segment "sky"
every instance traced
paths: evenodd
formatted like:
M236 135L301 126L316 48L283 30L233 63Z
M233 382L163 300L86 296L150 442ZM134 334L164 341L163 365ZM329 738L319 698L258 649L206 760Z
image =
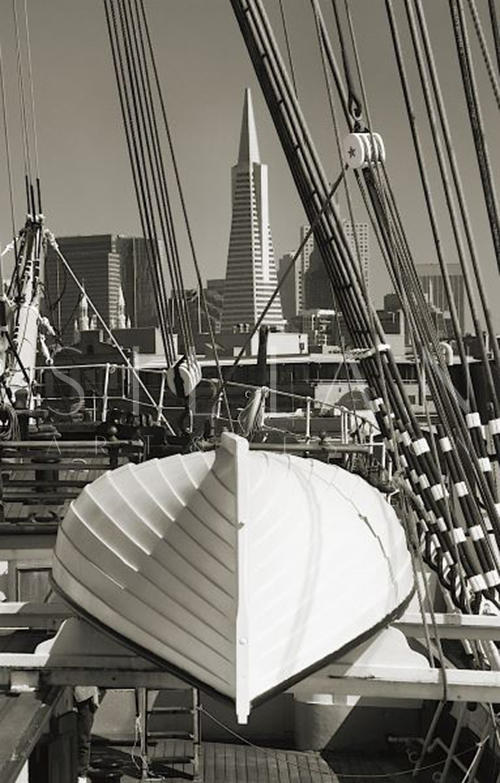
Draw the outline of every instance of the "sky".
M262 161L269 165L270 219L276 258L297 248L305 218L236 21L229 0L146 0L157 61L203 278L224 276L230 229L230 170L237 156L244 90L248 85L252 91ZM27 0L39 163L46 225L57 235L108 233L141 234L120 112L102 0ZM396 69L383 0L350 0L374 129L382 134L387 152L387 165L416 262L433 262L436 258L417 174L413 149ZM495 307L498 294L498 274L487 223L450 24L448 0L423 0L452 129L454 147L462 173L484 276ZM290 36L299 100L329 179L333 180L340 170L309 0L283 0ZM24 222L23 163L12 0L0 0L0 28L17 227ZM440 222L443 250L448 263L457 261L451 238L406 25L403 0L394 0L417 114ZM500 165L498 113L471 26L470 34L493 173L497 178ZM0 115L0 245L5 247L12 235L3 125ZM371 292L377 306L390 286L372 235ZM279 43L284 48L278 0L264 0ZM486 0L476 0L489 45L493 52ZM195 280L188 253L183 259L187 285ZM322 7L333 34L330 0L322 0ZM366 219L356 197L356 219ZM15 0L23 24L24 0ZM346 130L339 112L342 136Z

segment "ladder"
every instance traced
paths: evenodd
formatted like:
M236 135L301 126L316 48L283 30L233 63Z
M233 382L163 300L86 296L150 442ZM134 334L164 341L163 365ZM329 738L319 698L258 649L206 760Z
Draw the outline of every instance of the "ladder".
M167 778L170 782L176 779L175 770L179 769L179 779L189 779L198 783L202 782L200 758L201 742L201 714L199 708L199 690L187 686L186 688L155 690L140 687L136 691L136 711L140 722L141 754L142 763L141 778L142 782L162 781ZM151 754L151 747L155 747L155 752Z

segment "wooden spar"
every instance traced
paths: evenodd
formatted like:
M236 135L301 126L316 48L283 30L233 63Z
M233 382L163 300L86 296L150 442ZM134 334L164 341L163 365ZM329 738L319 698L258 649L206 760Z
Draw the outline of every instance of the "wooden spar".
M26 628L31 630L52 629L57 629L63 621L73 616L73 612L68 606L62 603L54 603L8 602L3 602L0 606L0 628L4 629L13 628L19 629Z
M439 638L449 639L487 640L496 642L500 641L500 617L496 615L471 615L455 613L434 614L434 620ZM394 623L394 627L403 632L407 637L420 638L424 636L424 621L419 613L407 613ZM425 621L429 633L433 638L435 635L430 614L425 614Z
M75 616L73 610L65 604L60 602L54 602L41 604L33 602L1 602L0 607L0 628L28 628L32 630L57 628L65 619ZM447 639L459 639L500 641L500 616L494 615L474 615L454 613L434 613L434 620L440 638ZM420 613L407 612L400 619L391 624L409 638L421 638L424 634L424 619L432 637L434 634L430 613L423 619Z
M36 653L0 653L0 687L20 692L44 685L57 686L71 685L77 682L83 685L98 685L117 688L134 687L169 688L184 686L178 678L141 657L78 618L72 618L66 621L55 638L38 646ZM384 665L344 662L329 665L316 674L309 676L289 690L299 697L313 693L345 694L396 699L421 699L440 700L443 696L443 670L418 666ZM500 672L489 671L446 669L447 697L449 701L500 702ZM9 604L12 615L19 615L25 605ZM59 604L55 612L61 614L65 611ZM43 615L42 609L38 606L38 614Z
M309 677L291 689L296 696L317 693L337 695L345 694L378 698L442 700L444 695L443 670L435 668L426 669L409 667L351 665L347 671L344 664L330 665L316 676ZM446 669L446 697L447 701L494 703L500 698L500 672L490 671Z

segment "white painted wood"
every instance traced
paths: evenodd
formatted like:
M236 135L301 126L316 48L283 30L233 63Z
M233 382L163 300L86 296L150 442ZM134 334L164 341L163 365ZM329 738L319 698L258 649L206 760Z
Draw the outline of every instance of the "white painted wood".
M500 641L500 615L472 615L456 613L434 613L434 620L439 637L446 639L459 639ZM394 623L395 627L402 631L406 636L424 638L424 620L419 613L406 613ZM431 638L436 635L433 627L431 614L426 613L425 618L425 623Z
M332 665L319 676L312 676L289 689L296 695L318 692L326 694L349 694L353 695L395 699L419 699L442 700L444 692L442 670L433 668L428 669L391 666L374 666L353 665L347 670L343 665ZM446 669L447 684L446 697L448 701L496 702L500 695L500 672L489 671Z
M125 466L101 476L73 502L58 534L52 575L63 594L104 625L223 694L236 699L240 719L245 721L251 701L349 644L381 623L405 601L412 589L412 570L402 527L382 495L362 479L335 466L294 456L249 450L246 440L226 433L217 452L187 454Z
M132 653L125 647L80 619L72 618L65 621L55 638L39 644L34 653L0 653L0 685L7 687L10 682L11 671L39 671L46 685L72 685L75 681L83 685L100 685L110 687L136 687L169 688L182 686L178 679L154 666L151 662ZM391 699L441 699L443 695L443 673L441 669L430 668L426 659L406 646L405 651L395 635L403 636L393 629L387 629L370 641L352 650L337 664L329 665L316 674L306 678L291 688L296 697L305 700L313 694L330 694L335 697L345 694ZM448 701L500 702L500 671L459 670L446 668ZM391 661L391 665L380 665L380 660Z

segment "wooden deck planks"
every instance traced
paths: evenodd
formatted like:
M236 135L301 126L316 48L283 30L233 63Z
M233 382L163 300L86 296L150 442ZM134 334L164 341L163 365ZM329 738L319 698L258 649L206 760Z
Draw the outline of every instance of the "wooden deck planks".
M324 760L316 753L284 750L226 743L216 743L204 742L202 746L202 783L339 783L339 779ZM150 751L152 760L169 755L182 755L191 744L187 742L167 740L158 742ZM169 783L179 783L186 780L187 773L191 771L190 765L176 765L178 776L174 778L175 770L171 767L164 771L169 773ZM132 771L129 765L122 783L134 783L141 778L139 774ZM130 753L130 749L123 748L123 753Z

